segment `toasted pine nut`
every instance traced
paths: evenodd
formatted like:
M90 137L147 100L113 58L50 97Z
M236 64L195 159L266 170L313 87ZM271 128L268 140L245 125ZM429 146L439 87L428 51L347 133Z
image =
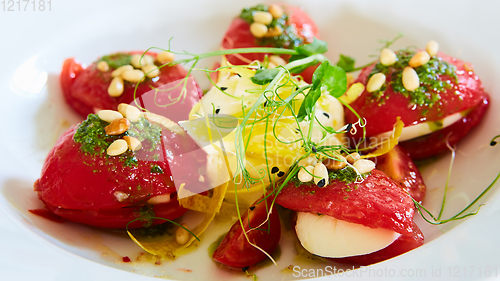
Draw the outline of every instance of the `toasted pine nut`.
M102 120L110 123L118 119L123 118L122 114L117 111L111 110L100 110L97 114L100 119Z
M123 103L122 103L118 105L118 112L119 112L126 118L131 122L137 122L141 116L141 112L137 107L133 106Z
M419 52L418 52L411 58L409 62L409 66L415 68L419 67L428 63L430 59L430 54L425 51L421 51Z
M154 65L154 63L155 59L152 56L148 55L144 55L143 57L143 61L144 60L146 65ZM143 65L144 67L144 64Z
M122 78L126 81L133 83L136 83L143 80L144 74L145 73L141 70L137 69L132 69L134 70L129 70L122 73Z
M273 37L281 35L283 33L283 29L279 26L275 26L277 27L270 27L265 35L265 37Z
M170 199L170 194L164 194L156 196L155 196L148 200L147 203L147 204L154 205L165 203L166 203L170 202L171 198Z
M353 165L354 168L356 168L360 174L364 174L369 172L373 170L375 168L375 164L373 161L365 159L359 159L361 160L357 160Z
M137 151L141 149L142 147L142 143L136 138L128 136L124 136L123 139L127 142L128 146L131 151Z
M154 64L154 60L151 56L147 55L142 56L142 54L133 54L131 58L131 62L132 66L139 69L147 65L149 65Z
M346 158L340 155L335 156L340 160L341 161L339 161L332 159L327 159L323 160L323 164L328 168L326 169L335 170L339 170L343 168L347 165L347 161Z
M175 56L173 53L166 51L164 51L160 53L156 56L156 59L159 63L164 64L171 62L175 60Z
M125 71L132 70L134 69L132 65L124 65L120 67L119 67L111 73L112 77L121 77L121 76Z
M268 69L276 68L278 66L272 62L269 62L267 66Z
M268 7L268 9L269 13L276 19L281 18L281 17L283 14L283 10L280 5L274 4L273 4Z
M427 53L432 57L436 56L439 49L439 45L436 41L432 40L427 43L426 48Z
M328 171L326 167L323 163L317 163L314 167L314 173L313 171L314 176L314 180L315 184L321 187L328 185L329 181Z
M128 130L130 126L130 122L128 119L124 118L120 118L113 121L107 126L104 128L107 135L119 135L124 133Z
M122 95L124 91L124 82L122 78L120 77L114 77L108 87L108 95L112 97L118 97Z
M353 153L352 153L348 155L347 154L346 160L351 164L355 163L355 162L361 158L360 154L356 152L355 152Z
M273 55L272 54L269 58L269 61L273 63L278 66L282 65L286 65L287 64L285 60L279 56Z
M310 182L313 178L312 174L314 173L314 167L310 165L300 169L300 170L298 173L298 179L302 182Z
M405 67L402 74L402 79L403 85L407 91L412 91L416 90L419 86L419 79L418 75L415 70L411 67Z
M352 84L343 96L341 96L342 101L346 102L348 104L352 103L354 101L364 92L365 88L365 86L361 83L355 83L353 84Z
M119 140L115 140L107 149L107 154L110 156L116 156L125 153L128 149L128 145L126 141L122 139L117 139Z
M261 23L265 25L267 25L271 23L273 19L273 17L271 13L262 11L255 11L253 14L253 18L254 22Z
M311 155L309 155L309 156L299 161L298 165L301 166L306 167L310 165L314 166L315 165L316 165L318 161L317 158Z
M181 245L183 245L187 243L190 237L190 233L188 231L181 227L178 227L175 234L176 236L176 242ZM181 224L181 225L186 228L188 228L188 225L184 223Z
M250 30L253 36L259 38L263 37L267 34L268 30L267 26L261 23L255 22L250 25Z
M142 67L143 72L146 73L148 78L152 78L156 77L160 74L160 70L154 65L146 65Z
M369 80L366 87L367 92L374 92L380 89L385 82L386 80L386 76L382 73L377 73L373 75L372 75Z
M381 51L380 56L380 62L382 65L389 66L393 64L397 61L397 56L394 51L391 50L387 48L385 48Z
M113 194L118 201L121 202L125 201L127 198L128 200L129 194L119 191L115 191Z
M107 62L105 61L99 61L97 64L97 69L102 72L105 72L109 70L109 66Z

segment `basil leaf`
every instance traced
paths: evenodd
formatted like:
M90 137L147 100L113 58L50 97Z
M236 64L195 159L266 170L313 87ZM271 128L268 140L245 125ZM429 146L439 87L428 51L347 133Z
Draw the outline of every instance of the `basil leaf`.
M275 68L271 69L258 69L253 77L251 77L251 81L255 84L260 85L264 85L270 83L276 76L280 70L279 68Z
M350 72L355 70L355 59L351 57L347 56L345 56L342 54L340 54L340 56L339 60L336 65L340 67L346 72Z

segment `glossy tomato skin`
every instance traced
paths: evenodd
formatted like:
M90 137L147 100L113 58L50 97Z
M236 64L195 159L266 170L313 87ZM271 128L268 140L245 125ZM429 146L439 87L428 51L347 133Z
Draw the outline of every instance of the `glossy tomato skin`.
M381 171L373 169L371 173L362 183L351 183L347 184L338 180L332 180L326 187L319 187L314 184L303 184L296 186L293 182L287 185L277 196L276 202L286 208L300 212L312 212L331 216L340 220L363 225L368 227L389 229L402 234L411 234L412 230L414 211L414 204L409 195L396 183Z
M136 98L141 107L143 102L141 98L145 93L151 93L148 98L157 100L156 104L164 105L170 103L166 98L167 94L163 92L155 94L151 92L152 88L157 88L169 83L179 81L187 76L187 71L180 65L166 67L160 68L160 74L157 79L147 79L138 86L134 97L135 83L124 82L124 91L122 95L118 97L113 97L109 96L107 91L112 79L111 73L114 69L104 72L97 69L96 63L92 64L85 69L72 58L68 58L64 63L60 77L60 81L64 96L68 104L77 112L85 117L89 114L102 109L107 109L116 110L120 103L131 104ZM185 112L188 108L190 109L201 97L203 93L192 77L187 86L188 91L186 97L183 102L191 106L180 106L174 105L168 107L168 118L175 121L186 120L189 112ZM151 105L155 102L150 102L148 110L155 112L162 109L160 106L156 111ZM156 53L148 52L147 55L156 56ZM142 52L131 52L131 54L142 54ZM164 94L164 100L158 96Z
M81 151L82 144L75 141L74 136L78 126L73 126L61 136L47 157L42 168L41 176L34 188L39 197L46 205L48 209L60 216L71 220L101 227L124 228L129 221L142 215L137 212L142 207L154 207L146 204L150 198L160 195L170 195L171 201L164 206L154 206L166 219L174 219L183 214L186 210L180 206L175 198L176 190L170 165L176 165L176 180L190 186L198 185L198 168L204 166L205 155L190 138L177 135L165 129L161 134L161 144L154 147L143 144L144 148L132 155L138 160L136 165L126 163L124 157L118 156L108 156L104 154L91 154ZM196 158L183 158L179 156L180 151L193 151L200 156ZM127 195L126 199L119 201L116 192Z
M258 203L262 198L256 201L253 205L242 217L244 228L250 241L265 251L270 254L275 250L278 245L281 235L281 226L278 213L274 205L271 210L270 207L274 197L267 197L269 198ZM231 228L213 254L213 260L232 267L243 267L250 266L258 262L267 258L267 256L248 242L245 237L239 219ZM267 222L268 212L270 210L272 211ZM250 231L251 228L259 228Z
M355 263L360 265L365 266L380 262L400 255L416 248L424 244L424 236L418 226L413 222L412 228L412 232L409 234L402 235L396 240L391 244L385 248L375 252L369 254L349 257L343 258L339 258L329 259L336 262L345 263Z
M418 202L422 202L424 200L426 192L426 186L420 173L417 167L410 157L409 153L400 146L396 145L392 150L385 154L376 158L377 169L383 172L401 186L406 191Z
M383 102L376 102L372 100L371 94L366 91L356 100L350 104L355 111L362 117L366 119L367 123L365 127L367 137L371 137L386 132L391 131L396 121L398 115L406 126L409 126L428 121L437 121L455 113L474 108L483 103L487 95L484 91L481 81L470 68L469 64L465 62L439 52L438 56L444 61L456 67L457 80L445 75L443 75L438 78L451 86L439 93L440 98L432 107L426 106L416 106L411 103L410 98L394 91L392 87L388 86L384 93L385 98ZM366 85L368 81L369 75L375 64L363 69L356 81ZM346 111L346 122L350 123L354 123L358 121L356 116L351 111ZM437 149L424 153L428 156L437 154L442 150ZM386 75L386 85L390 82L394 73ZM353 138L358 139L362 136L362 130L359 130ZM413 157L415 150L405 146ZM473 119L476 124L480 121L480 117L476 115L479 120ZM441 140L440 148L444 147ZM459 139L466 134L462 134Z
M256 47L263 47L253 35L250 31L250 24L246 21L238 16L233 20L224 37L221 44L223 49L245 48ZM314 22L301 8L286 4L278 4L282 7L289 18L287 24L295 27L298 36L304 39L304 43L310 43L313 41L314 37L319 38L318 28ZM272 54L260 53L251 53L247 54L243 54L225 55L228 62L234 65L246 65L256 60L263 61L266 55L270 55ZM314 71L317 67L310 67L301 74L306 82L310 82ZM269 43L268 47L278 47ZM288 60L288 56L281 56L286 60Z
M419 160L424 159L449 150L447 143L452 147L468 134L474 128L479 125L489 106L489 96L485 95L480 103L472 109L470 113L455 123L445 128L427 135L406 141L400 143L400 146L404 148L408 152L412 159Z

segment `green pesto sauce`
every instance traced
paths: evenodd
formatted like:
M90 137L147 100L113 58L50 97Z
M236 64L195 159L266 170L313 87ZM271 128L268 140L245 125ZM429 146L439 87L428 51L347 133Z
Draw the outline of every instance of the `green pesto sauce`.
M349 184L355 182L357 177L357 175L353 168L352 168L348 166L344 168L339 170L337 170L329 171L329 182L333 181L334 180L338 180L344 182L345 184ZM294 186L309 185L314 185L314 181L308 182L301 182L298 178L298 173L290 180L296 185ZM363 178L365 178L371 173L367 173L362 175ZM315 191L313 191L309 192L313 195L315 194ZM349 187L344 190L348 191L351 191Z
M105 61L111 68L115 69L121 66L131 64L131 56L130 54L122 53L118 53L114 54L108 55L102 57L99 61Z
M280 48L293 48L304 44L304 39L298 36L297 31L294 25L287 25L288 16L285 12L281 17L277 19L273 19L271 23L266 26L269 28L275 28L279 27L283 30L282 34L278 36L270 37L256 38L257 44L264 46L271 45ZM253 13L257 11L261 11L268 12L268 5L259 4L259 5L252 7L245 7L242 11L239 17L246 21L250 24L254 22L253 19Z
M419 77L420 85L415 91L409 91L404 88L402 81L402 72L405 67L409 65L410 60L417 51L404 49L397 52L397 62L390 66L383 66L380 62L375 65L368 78L375 74L380 72L386 75L395 74L391 76L390 85L394 91L400 93L406 97L410 97L412 103L419 106L425 106L432 107L436 102L440 100L440 93L448 89L452 86L445 81L440 80L440 76L449 76L457 81L456 66L449 64L438 57L432 57L428 63L415 69ZM371 98L382 105L388 97L383 94L388 86L386 82L380 90L373 92Z
M90 114L85 121L82 122L78 128L73 138L75 142L81 144L81 150L86 154L110 157L118 157L123 160L125 166L136 166L138 161L133 152L129 150L121 155L117 156L107 156L106 151L110 144L114 141L128 135L136 138L142 142L148 142L149 149L147 150L152 151L161 145L161 128L156 124L152 124L146 119L141 117L137 123L132 123L128 131L121 135L110 136L105 133L105 128L109 123L100 119L97 114Z
M158 165L154 164L151 167L150 172L153 173L158 173L162 174L164 173L163 169Z
M145 205L140 207L138 211L136 213L137 218L141 218L141 220L143 223L143 227L145 227L146 228L151 226L153 221L153 217L157 216L156 215L153 208L153 205L149 205L147 204Z

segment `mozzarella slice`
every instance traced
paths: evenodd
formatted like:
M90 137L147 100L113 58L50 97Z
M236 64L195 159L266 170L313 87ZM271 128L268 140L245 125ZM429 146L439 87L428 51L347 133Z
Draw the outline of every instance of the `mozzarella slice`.
M436 121L425 122L410 126L407 126L403 128L399 141L404 141L412 139L429 134L447 127L458 121L469 113L469 110L465 110L448 116L440 120ZM391 137L393 131L387 131L374 137L379 141L386 139Z
M316 255L324 257L337 258L367 254L377 251L386 247L395 241L401 234L391 230L380 228L375 229L361 225L340 220L327 215L319 215L315 213L303 212L298 212L296 227L296 233L303 247L310 252Z

